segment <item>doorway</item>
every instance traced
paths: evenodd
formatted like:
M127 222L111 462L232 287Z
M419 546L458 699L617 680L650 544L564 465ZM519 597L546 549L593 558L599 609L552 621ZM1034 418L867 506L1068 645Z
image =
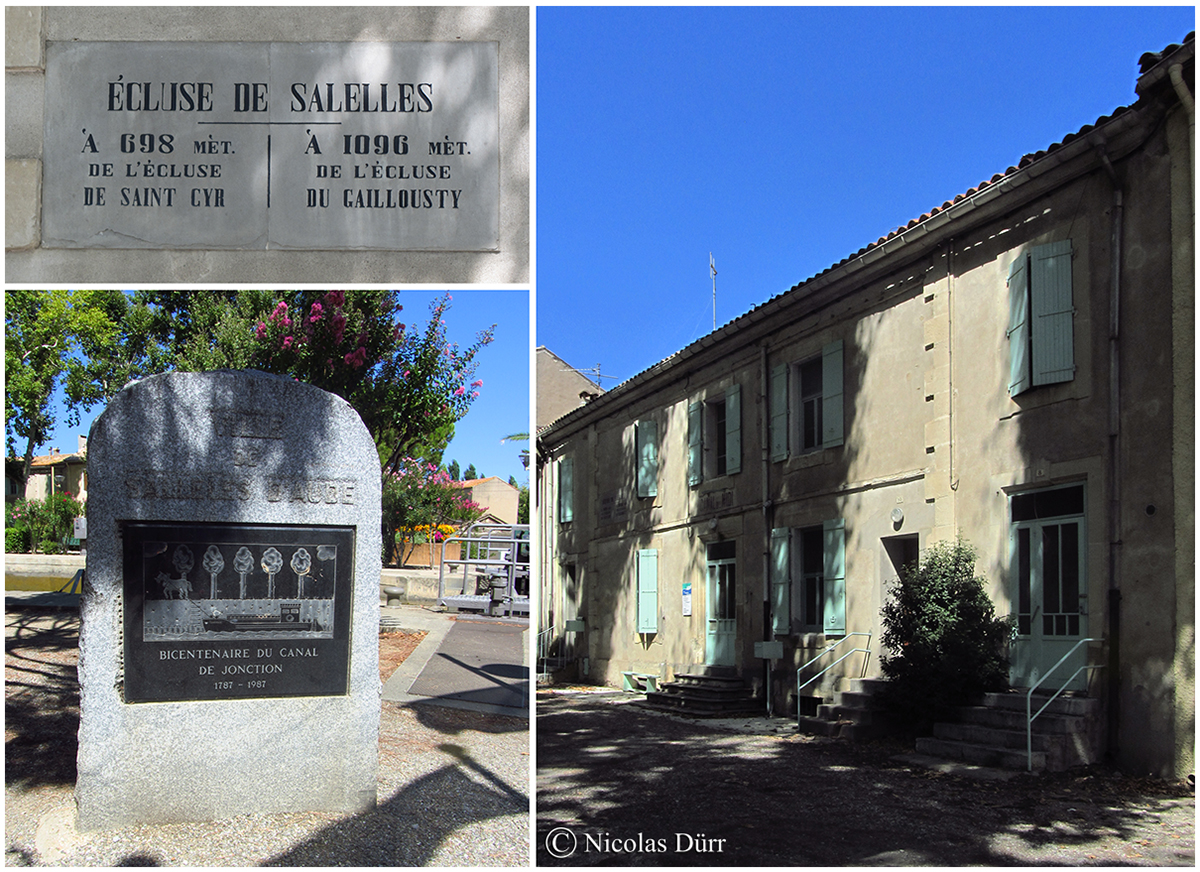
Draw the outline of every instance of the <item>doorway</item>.
M707 609L706 664L713 666L734 666L736 662L737 611L736 606L736 546L733 541L708 544L707 549L707 586L706 593Z
M1088 631L1085 547L1084 486L1075 486L1014 495L1010 498L1010 532L1012 599L1016 621L1015 634L1010 650L1010 682L1017 687L1030 687L1056 665ZM1086 662L1086 646L1079 647L1054 673L1045 686L1057 689ZM1086 690L1087 672L1081 671L1065 685L1068 690Z

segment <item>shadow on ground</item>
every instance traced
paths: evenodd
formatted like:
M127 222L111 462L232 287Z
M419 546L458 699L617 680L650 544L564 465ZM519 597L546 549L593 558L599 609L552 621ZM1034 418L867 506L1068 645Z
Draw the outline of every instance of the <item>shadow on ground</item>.
M288 851L265 862L266 866L419 866L428 864L439 847L464 825L508 815L527 814L529 803L527 796L514 790L458 747L438 746L455 761L408 784L373 810L336 823ZM468 777L465 768L478 773L486 783Z
M5 725L5 785L29 788L50 785L73 785L76 778L77 735L79 724L79 687L76 667L79 623L78 613L37 610L6 612Z
M538 865L1034 865L1194 865L1194 800L1185 785L1086 770L997 781L983 781L906 768L890 759L901 747L880 744L856 745L838 741L752 736L718 730L701 722L667 717L629 705L546 694L538 698L537 859ZM551 841L561 857L547 850L547 837L558 826L571 832Z

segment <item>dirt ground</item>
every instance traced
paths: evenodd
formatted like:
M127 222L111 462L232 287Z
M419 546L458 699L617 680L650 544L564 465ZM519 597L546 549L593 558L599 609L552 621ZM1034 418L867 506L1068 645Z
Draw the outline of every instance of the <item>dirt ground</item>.
M415 631L397 630L380 633L379 665L381 681L385 682L414 650L428 633L422 630Z
M374 811L352 816L313 812L242 816L220 821L127 827L89 834L74 830L74 788L79 719L78 656L78 612L6 612L5 683L5 865L117 866L142 865L245 867L263 865L306 866L528 866L529 721L429 705L382 704L379 742L378 805ZM418 645L425 631L395 631L380 635L381 678L390 674Z
M757 719L756 733L743 721L711 722L648 711L632 703L633 695L539 692L537 700L537 814L536 855L538 865L719 865L723 866L960 865L1120 865L1195 866L1195 808L1193 788L1187 783L1134 778L1100 767L1038 775L1017 774L1005 780L937 772L894 759L912 748L896 743L851 743L796 734L789 721Z

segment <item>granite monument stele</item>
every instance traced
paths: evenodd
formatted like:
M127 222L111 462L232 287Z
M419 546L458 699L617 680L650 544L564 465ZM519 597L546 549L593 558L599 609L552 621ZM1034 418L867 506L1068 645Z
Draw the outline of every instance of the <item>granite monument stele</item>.
M94 422L89 437L88 555L80 640L81 719L76 790L79 829L218 819L244 814L302 811L360 812L375 806L380 697L378 666L379 584L381 566L380 469L375 443L353 408L340 397L289 378L254 372L219 371L157 375L126 386Z

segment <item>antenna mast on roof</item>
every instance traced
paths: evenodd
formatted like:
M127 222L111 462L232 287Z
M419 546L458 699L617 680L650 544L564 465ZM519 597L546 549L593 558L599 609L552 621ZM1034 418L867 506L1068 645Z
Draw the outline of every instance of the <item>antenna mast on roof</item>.
M606 375L601 374L601 364L598 363L594 368L585 369L569 367L563 370L573 372L579 374L589 376L599 387L601 378L618 379L614 376Z
M717 326L716 319L716 302L715 281L716 271L712 253L710 251L710 269L712 281L712 297L713 319L713 329L715 332Z

